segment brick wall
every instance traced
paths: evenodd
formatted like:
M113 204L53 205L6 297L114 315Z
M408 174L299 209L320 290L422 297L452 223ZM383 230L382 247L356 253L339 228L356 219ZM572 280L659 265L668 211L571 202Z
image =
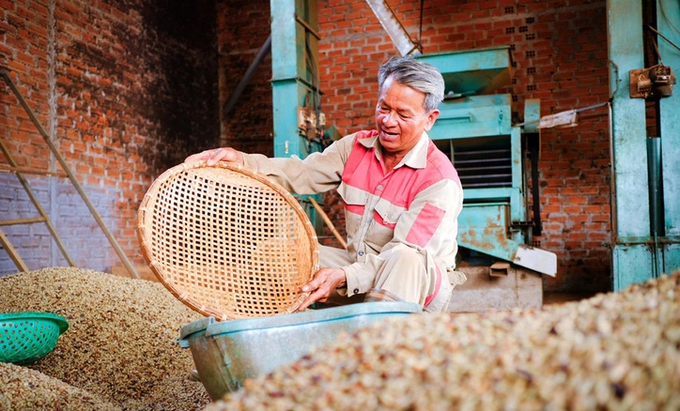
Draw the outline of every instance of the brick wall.
M2 17L0 24L0 63L10 66L12 75L92 195L96 198L128 254L135 257L134 220L137 206L148 184L161 170L181 160L186 154L221 144L272 155L271 58L264 60L233 111L224 114L222 108L269 34L269 0L197 2L180 6L167 0L162 2L53 0L40 2L0 0ZM509 45L514 49L513 83L501 91L513 93L513 119L520 122L526 98L540 98L543 115L603 102L608 98L605 1L538 2L526 0L462 1L432 0L424 2L421 42L425 53ZM540 184L544 233L540 239L541 247L558 253L558 278L545 280L546 291L598 291L610 289L609 222L609 148L606 110L602 108L582 113L577 128L543 130L541 143ZM372 127L373 109L377 92L376 73L379 64L397 52L364 0L319 0L322 106L329 122L345 132ZM21 154L20 165L48 168L54 161L5 88L0 94L0 137ZM420 35L420 0L391 0L387 1L414 39ZM65 189L60 179L36 177L47 201L56 206L49 212L58 216L57 199ZM4 174L0 199L0 213L28 202L13 197L20 194ZM343 227L336 198L329 197L326 208L338 227ZM116 263L113 253L101 251L107 258L96 269ZM54 19L53 52L50 48L50 19ZM0 269L12 264L0 254ZM80 223L65 230L74 234Z
M5 66L63 156L107 226L130 258L141 263L135 232L137 208L150 182L164 169L181 161L187 154L216 144L219 137L216 43L213 2L201 1L181 6L175 2L46 0L0 1L0 64ZM32 186L78 266L105 271L120 261L78 194L66 178L38 175L29 177ZM48 170L61 170L5 83L0 85L0 137L19 166ZM41 225L3 227L30 269L66 264L58 250L51 244L47 230ZM14 175L1 173L0 220L37 215ZM17 271L5 252L0 252L0 274ZM7 165L7 159L0 155L0 164Z
M270 6L268 0L232 0L217 2L218 42L220 61L220 108L224 108L225 103L234 92L269 35ZM243 90L236 104L229 113L221 109L222 126L221 143L248 152L256 152L273 156L272 92L270 82L272 75L271 53L267 53L265 58L257 67L251 80Z
M424 2L421 42L425 53L431 53L509 45L513 51L512 84L497 92L513 94L513 121L522 121L525 99L540 98L542 116L607 101L608 95L605 1L573 1L539 2L524 0L464 1L432 0ZM609 140L606 107L581 113L579 125L573 128L543 130L541 141L540 177L543 235L534 239L543 247L558 254L558 274L556 279L545 277L545 291L591 292L610 290L610 275ZM346 133L373 126L373 109L377 92L376 75L379 64L398 53L364 0L319 0L321 86L323 92L322 105L328 122ZM266 36L265 18L269 1L232 2L226 23L220 31L220 49L229 46L230 58L221 60L223 70L234 70L229 64L238 64L242 73ZM420 36L420 0L389 0L389 4L414 40ZM270 129L253 131L252 138L267 142L267 147L233 140L235 148L259 147L256 151L271 154ZM343 224L341 206L334 195L326 196L326 210L341 231ZM246 105L254 111L247 115L260 119L271 115L271 97L262 93L262 106ZM234 124L228 138L236 139L242 124ZM249 59L238 63L241 55L247 55ZM243 12L250 17L249 21L242 21Z

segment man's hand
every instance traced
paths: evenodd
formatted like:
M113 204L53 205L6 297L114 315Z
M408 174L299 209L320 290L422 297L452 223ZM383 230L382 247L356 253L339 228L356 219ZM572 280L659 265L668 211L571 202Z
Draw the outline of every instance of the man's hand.
M346 275L343 269L337 268L323 268L316 273L313 279L302 288L302 292L312 292L302 303L298 309L299 312L307 308L308 306L317 301L324 302L328 299L332 292L332 291L346 283Z
M189 163L204 160L208 166L212 166L216 164L220 161L225 161L234 162L244 166L244 160L243 153L229 147L224 147L222 148L212 149L188 156L184 161L184 163Z

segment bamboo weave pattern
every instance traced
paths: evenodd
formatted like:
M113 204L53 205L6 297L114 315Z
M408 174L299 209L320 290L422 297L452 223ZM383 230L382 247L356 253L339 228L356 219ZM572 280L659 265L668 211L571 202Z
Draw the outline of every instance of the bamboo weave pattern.
M178 299L196 311L220 320L266 316L294 311L306 296L300 290L318 268L318 243L312 224L295 198L283 188L261 175L234 164L222 162L210 168L201 162L193 165L182 164L168 170L156 179L145 195L139 210L137 232L143 254L155 275Z

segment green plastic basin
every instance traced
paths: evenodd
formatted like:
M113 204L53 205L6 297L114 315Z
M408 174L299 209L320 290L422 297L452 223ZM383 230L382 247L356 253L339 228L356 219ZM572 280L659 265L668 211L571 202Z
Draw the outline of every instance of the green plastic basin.
M69 325L66 319L53 313L41 312L21 312L0 314L0 362L11 363L23 365L32 363L43 357L53 350L60 335L68 329Z

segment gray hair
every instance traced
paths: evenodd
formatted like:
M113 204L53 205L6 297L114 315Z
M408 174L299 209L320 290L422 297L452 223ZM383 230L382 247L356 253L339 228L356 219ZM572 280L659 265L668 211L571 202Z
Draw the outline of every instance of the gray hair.
M390 77L399 83L410 87L425 94L424 107L426 112L436 109L439 104L443 99L445 86L443 78L441 74L434 66L416 59L411 56L404 56L402 57L393 57L381 66L378 73L379 88L379 92L382 92L384 82Z

